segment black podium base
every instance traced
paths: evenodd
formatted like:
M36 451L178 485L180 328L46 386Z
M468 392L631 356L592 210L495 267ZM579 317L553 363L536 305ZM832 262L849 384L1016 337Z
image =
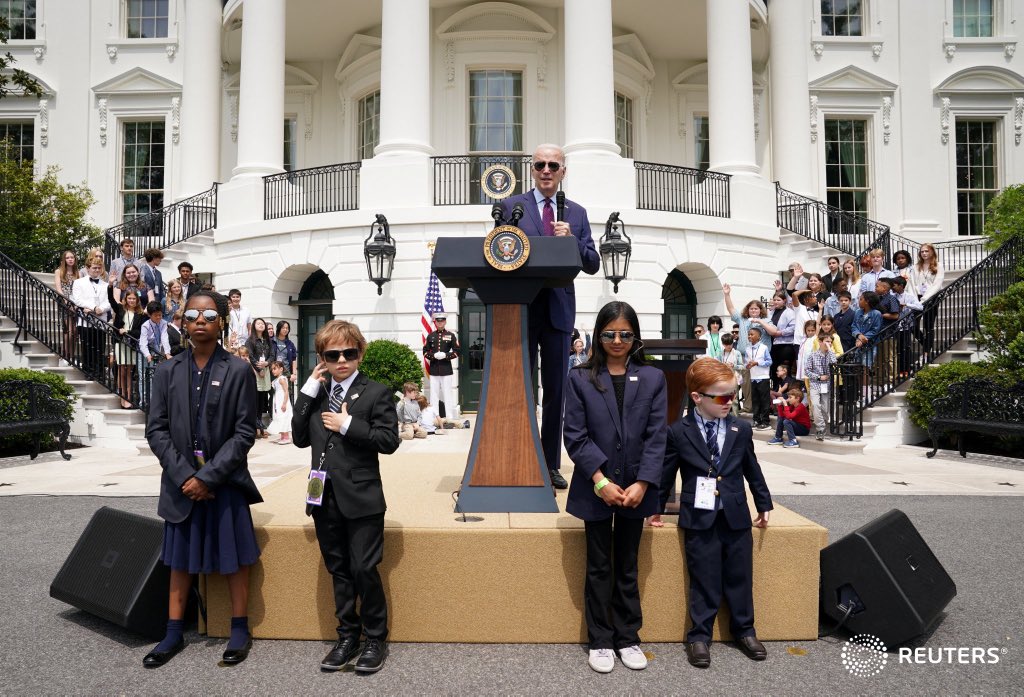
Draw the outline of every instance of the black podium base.
M503 512L536 513L555 513L560 512L551 488L549 484L543 487L477 486L464 486L459 495L455 508L455 513L480 513Z

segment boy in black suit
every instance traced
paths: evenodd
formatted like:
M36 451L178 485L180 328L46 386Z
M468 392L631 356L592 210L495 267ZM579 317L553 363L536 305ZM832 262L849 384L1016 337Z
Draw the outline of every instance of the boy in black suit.
M397 416L390 390L357 371L367 344L357 325L336 319L325 324L315 335L315 348L320 361L302 389L295 406L292 427L294 443L301 448L312 446L312 467L307 502L307 515L312 515L321 552L333 580L339 640L320 664L323 670L339 670L359 653L354 670L368 673L380 670L387 656L387 608L383 585L377 569L383 555L385 501L381 482L378 453L392 454L399 446ZM364 629L367 639L360 655L360 636ZM357 596L361 604L357 613Z
M680 498L679 527L685 530L685 553L689 580L689 612L692 624L687 636L686 650L689 662L696 667L705 668L711 664L709 647L715 618L724 596L729 605L731 632L740 649L752 660L764 660L767 652L755 635L752 587L752 526L743 481L748 481L758 514L752 525L767 528L772 503L770 494L754 452L751 425L730 415L730 407L736 396L736 383L731 367L710 358L700 358L691 365L686 374L686 385L695 406L686 416L671 425L668 432L661 490L661 510L674 487L677 470L683 478Z

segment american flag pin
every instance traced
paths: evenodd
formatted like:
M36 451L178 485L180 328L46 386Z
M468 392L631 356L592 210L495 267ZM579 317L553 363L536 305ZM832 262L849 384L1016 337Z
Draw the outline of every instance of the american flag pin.
M351 401L353 401L357 399L359 395L358 393L355 393L351 395Z
M217 387L221 385L220 381L211 381L211 386Z
M734 426L729 430L734 431L738 431L738 427Z

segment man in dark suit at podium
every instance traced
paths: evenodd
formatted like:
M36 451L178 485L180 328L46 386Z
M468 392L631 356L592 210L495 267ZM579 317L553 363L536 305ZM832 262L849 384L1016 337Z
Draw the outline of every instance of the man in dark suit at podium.
M574 286L563 288L542 289L528 309L530 373L536 375L538 348L540 352L543 420L541 427L542 446L553 486L557 489L565 489L569 486L560 473L564 389L567 376L571 333L575 325L576 303ZM593 275L600 267L600 258L595 248L586 209L574 202L564 199L564 208L559 210L556 194L566 173L565 156L560 146L542 143L533 153L532 172L535 187L524 194L506 199L502 202L503 218L508 220L516 204L523 205L524 215L517 225L529 236L575 236L584 272Z

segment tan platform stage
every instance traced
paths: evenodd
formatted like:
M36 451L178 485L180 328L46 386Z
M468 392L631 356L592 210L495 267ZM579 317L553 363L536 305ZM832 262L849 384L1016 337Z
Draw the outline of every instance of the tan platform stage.
M403 444L398 453L381 461L389 509L386 516L385 555L381 569L388 595L391 641L408 642L570 643L586 641L583 608L585 546L582 522L564 513L565 492L558 492L559 514L477 514L478 522L459 522L450 493L458 487L465 465L465 452L439 452L432 449L442 436ZM330 579L322 563L311 519L304 515L306 471L296 471L264 489L265 503L252 507L262 557L251 573L250 625L256 638L334 640L336 623ZM777 505L767 530L754 530L754 590L758 636L766 640L814 640L818 632L819 550L827 544L827 531L820 525ZM644 619L641 637L648 642L681 642L685 632L687 583L681 535L672 516L666 516L664 529L645 528L641 544L639 577ZM223 577L207 577L208 633L222 638L229 634L230 605ZM715 639L728 637L728 622L724 611L719 615ZM466 431L446 434L453 446L465 440ZM567 458L562 471L568 479L571 465Z

